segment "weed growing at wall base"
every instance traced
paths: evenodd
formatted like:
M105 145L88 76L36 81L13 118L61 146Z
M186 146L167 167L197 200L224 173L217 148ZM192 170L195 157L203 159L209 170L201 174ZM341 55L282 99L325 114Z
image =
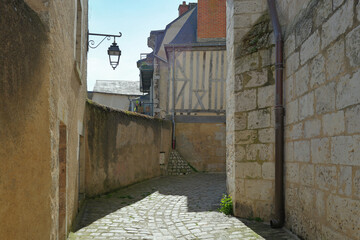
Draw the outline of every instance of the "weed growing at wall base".
M221 200L220 207L218 210L223 213L227 215L233 215L233 205L231 196L229 196L225 194L223 194L223 196Z

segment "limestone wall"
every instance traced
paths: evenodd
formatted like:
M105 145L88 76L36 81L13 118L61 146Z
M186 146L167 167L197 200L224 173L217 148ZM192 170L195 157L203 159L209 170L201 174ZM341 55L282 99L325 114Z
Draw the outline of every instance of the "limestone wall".
M133 113L118 111L98 105L94 103L87 103L86 121L87 125L86 135L88 154L86 158L86 192L87 196L92 196L108 192L118 188L151 178L160 176L165 173L167 162L160 166L160 152L165 152L165 160L168 159L171 146L171 122Z
M257 217L268 220L272 212L274 185L273 130L273 120L274 82L272 62L272 48L270 34L269 18L263 13L266 9L265 1L246 2L242 1L227 1L227 47L228 53L227 104L226 108L227 116L226 136L227 156L227 180L228 192L233 198L235 209L235 215L246 218ZM244 14L244 10L252 9L252 12Z
M285 70L284 74L285 116L285 195L286 227L305 239L360 239L360 200L359 196L360 132L359 122L360 112L360 69L360 26L360 3L354 0L324 1L314 0L298 1L278 0L277 5L285 39ZM228 60L227 97L227 164L228 190L235 200L235 215L245 217L260 217L267 221L271 217L274 190L273 149L273 90L271 74L267 75L268 86L257 86L253 89L245 83L261 83L261 73L266 69L269 73L271 68L264 68L267 64L273 64L275 57L270 48L266 51L244 52L244 46L249 46L249 34L255 29L261 15L267 6L266 1L253 1L227 0L227 42ZM270 62L264 61L265 57L270 55ZM267 104L261 107L261 101ZM268 42L273 45L273 39Z
M285 78L286 125L285 134L286 148L285 159L286 177L285 181L286 205L286 224L290 229L306 239L360 239L360 233L360 128L360 57L360 5L357 1L348 0L344 1L309 1L297 15L293 16L280 7L281 14L290 16L286 29L285 40L285 54L286 64Z
M226 151L225 140L225 123L176 123L176 149L184 158L187 161L198 171L213 172L225 172L225 155Z

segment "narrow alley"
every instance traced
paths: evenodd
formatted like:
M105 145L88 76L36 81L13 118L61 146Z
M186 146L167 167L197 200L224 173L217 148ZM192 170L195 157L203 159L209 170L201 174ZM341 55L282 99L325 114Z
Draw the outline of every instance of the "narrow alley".
M218 211L221 195L226 192L226 184L225 174L203 174L197 173L184 176L168 176L145 181L96 198L88 199L75 233L70 234L70 240L81 239L265 239L297 239L280 229L272 229L268 225L226 216Z
M0 0L0 240L200 239L248 239L360 240L360 0L159 0L155 1L39 0ZM229 216L219 210L226 194L228 206Z

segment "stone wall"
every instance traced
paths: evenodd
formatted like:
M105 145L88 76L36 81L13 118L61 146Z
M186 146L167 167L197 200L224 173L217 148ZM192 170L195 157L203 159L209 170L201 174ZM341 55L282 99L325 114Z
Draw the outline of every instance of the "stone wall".
M65 239L78 210L79 180L79 159L86 153L79 148L83 132L83 115L85 107L86 85L86 60L87 0L70 1L0 0L0 6L0 53L1 57L0 82L1 95L0 120L1 124L0 133L0 151L1 175L0 186L1 202L0 219L2 223L0 230L0 239ZM75 23L80 21L81 25L78 29ZM81 17L77 19L80 5ZM75 64L81 60L82 64ZM34 226L34 219L38 222Z
M294 232L307 239L360 239L360 233L360 130L360 68L360 28L359 24L360 16L360 5L357 1L347 0L345 1L309 1L308 5L295 16L280 6L281 15L290 17L286 27L285 42L285 55L286 63L285 80L286 123L285 135L286 147L285 160L286 176L285 180L286 206L286 225Z
M225 172L225 155L226 151L225 140L225 130L226 128L225 123L176 123L176 149L184 158L188 162L198 171L213 172Z
M89 102L87 103L86 120L87 124L86 135L88 153L86 159L86 192L87 196L92 196L105 193L131 184L165 174L167 162L171 148L171 122L133 113L119 111ZM165 161L163 165L160 165L160 152L165 152Z
M271 134L273 130L273 95L271 91L274 87L273 70L271 60L272 48L270 42L269 18L264 13L267 1L227 1L227 48L228 54L227 91L226 95L227 99L226 113L227 117L226 123L227 171L227 185L229 194L233 197L235 215L246 218L257 217L268 220L272 211L274 180L273 138ZM250 8L252 12L244 14Z
M273 112L274 100L274 68L272 58L273 46L271 42L271 33L269 16L265 13L257 18L257 20L241 40L235 51L235 80L232 90L234 91L235 103L233 116L234 126L234 150L235 158L234 165L235 171L234 175L235 187L235 191L232 195L235 207L235 214L239 216L248 218L259 217L265 220L269 220L273 210L274 180L274 116Z
M286 227L305 239L360 239L360 200L359 196L360 132L359 122L360 112L360 72L359 68L360 44L360 2L355 0L323 1L310 0L298 1L278 0L277 5L285 39L285 70L284 74L285 116L285 195ZM261 78L256 72L261 72L264 67L264 56L270 56L269 64L273 64L275 56L268 51L258 51L249 54L242 49L250 42L246 40L256 26L261 15L267 6L266 1L253 1L227 0L227 44L228 58L227 99L227 163L228 189L235 201L235 214L244 217L254 216L268 220L272 212L273 182L274 172L272 159L274 155L271 146L273 142L273 86L257 86L256 90L246 88L245 79L249 83L258 83ZM262 159L269 159L266 163L269 168L265 176ZM263 106L266 112L260 106L261 101L267 104ZM258 160L252 162L253 154ZM269 73L268 82L272 81ZM239 143L247 147L239 147Z

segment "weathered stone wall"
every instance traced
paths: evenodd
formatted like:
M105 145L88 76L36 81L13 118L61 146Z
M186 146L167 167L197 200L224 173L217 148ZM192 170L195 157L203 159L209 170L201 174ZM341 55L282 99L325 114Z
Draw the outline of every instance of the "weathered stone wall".
M118 188L151 178L160 176L165 173L168 158L171 147L171 122L133 113L119 111L88 102L87 105L86 117L87 125L86 134L88 153L86 161L86 192L87 196L92 196L108 192ZM164 165L160 165L160 152L165 152L165 161Z
M176 149L184 158L187 161L198 171L213 172L225 172L225 164L226 152L225 139L226 141L225 132L226 127L224 123L176 123Z
M0 239L49 239L51 226L51 217L49 196L51 189L50 160L49 105L48 101L49 57L47 50L49 45L48 32L36 13L20 0L9 1L1 0L0 5L0 126L0 224ZM35 218L38 224L33 224Z
M2 92L1 110L1 149L1 197L1 214L0 239L65 239L77 212L78 204L78 192L79 158L85 153L79 148L83 127L83 115L85 107L86 85L86 41L87 19L87 1L16 0L12 1L2 0L0 5L1 55L0 83ZM81 4L82 14L82 27L76 32L77 3ZM76 53L76 41L82 49L82 64L75 68L75 63L80 55ZM65 173L59 171L60 161L64 165ZM59 144L60 129L64 140ZM59 188L60 184L65 184L65 189ZM75 39L82 31L82 37Z
M348 0L344 1L309 1L297 15L289 13L286 5L279 8L281 16L290 16L286 26L285 39L285 52L286 66L285 77L286 127L285 131L286 151L285 162L286 174L285 184L286 202L286 225L294 232L307 239L360 239L360 127L359 123L360 115L360 28L359 24L360 16L360 5L357 1Z
M226 126L227 168L227 180L228 192L233 197L235 215L246 218L257 217L268 220L272 212L274 184L273 136L273 96L274 85L272 61L272 49L270 35L269 19L265 13L266 7L266 1L227 1L227 49L228 53L227 102L226 110L227 114Z
M273 112L274 100L274 69L272 59L273 48L270 36L271 36L270 21L266 12L257 19L257 20L241 40L235 51L235 81L232 88L234 92L235 102L233 119L234 123L234 146L235 160L234 164L235 172L235 193L232 194L235 206L235 215L243 217L259 217L268 221L272 213L273 205L274 183L274 116Z
M360 57L360 2L355 0L329 1L316 0L296 1L278 0L277 5L285 39L285 70L284 74L285 116L285 194L286 226L305 239L360 239L359 167L360 161L360 129L359 125L360 83ZM272 162L268 162L270 176L267 185L264 181L264 163L260 169L261 158L271 159L275 153L265 150L265 144L271 147L273 140L273 131L271 127L273 122L273 86L259 87L255 90L245 89L243 73L249 70L249 82L258 82L261 78L253 72L264 66L261 51L250 54L243 53L243 46L251 42L246 40L260 14L267 5L265 1L253 1L227 0L227 35L228 67L227 90L227 163L228 189L235 201L235 214L244 217L251 215L268 219L272 211L272 197L274 193L272 180L274 172ZM259 106L259 99L268 99L264 102L272 105L263 106L271 111L265 113ZM258 161L248 162L252 158L251 149L257 148L260 142L262 147L256 150ZM261 201L266 208L261 208L256 203ZM261 178L262 184L255 184L257 178ZM247 205L238 202L249 200ZM239 142L247 146L239 148ZM257 131L261 124L265 128ZM260 140L260 130L264 133ZM255 182L251 186L245 182ZM272 64L275 56L271 54Z

